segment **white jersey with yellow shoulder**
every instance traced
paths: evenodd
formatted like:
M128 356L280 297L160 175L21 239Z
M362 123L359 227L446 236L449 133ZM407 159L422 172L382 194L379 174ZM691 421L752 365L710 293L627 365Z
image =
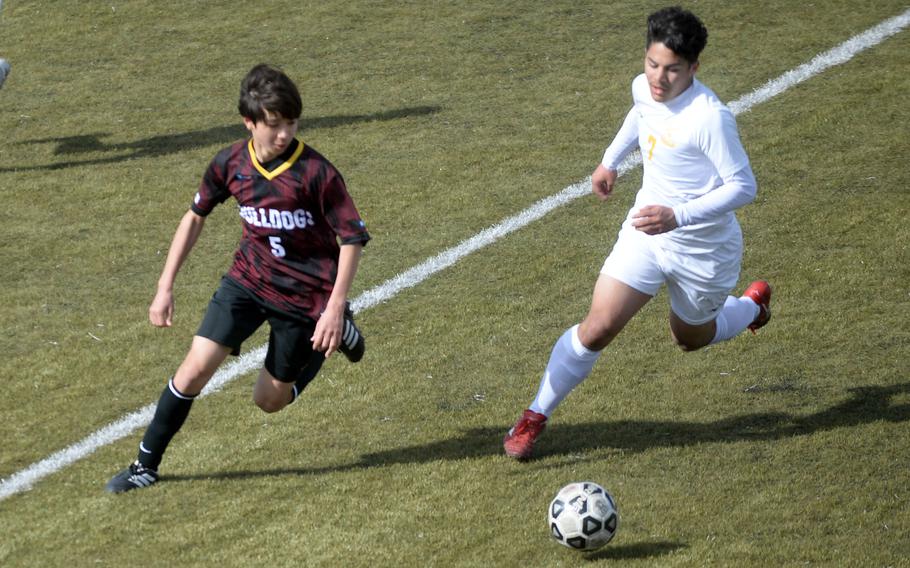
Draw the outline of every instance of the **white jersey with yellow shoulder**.
M679 227L672 231L655 236L665 249L698 253L712 252L720 244L742 239L734 210L754 200L756 186L747 155L741 143L733 114L711 90L695 79L689 88L668 103L654 102L644 73L632 81L633 106L620 131L604 155L603 166L613 169L637 144L640 149L643 165L643 183L623 228L630 229L631 215L640 208L649 205L665 205L674 209Z

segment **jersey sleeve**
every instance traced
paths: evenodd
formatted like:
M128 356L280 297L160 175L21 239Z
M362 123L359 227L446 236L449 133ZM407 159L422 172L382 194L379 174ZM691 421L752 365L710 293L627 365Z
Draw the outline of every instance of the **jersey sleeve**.
M750 203L756 198L757 184L746 153L741 143L733 114L725 107L721 107L718 112L711 113L704 128L700 130L697 140L698 145L723 180L723 184L715 188L694 200L675 206L674 211L678 225L683 226L704 222Z
M620 129L606 150L601 162L605 169L616 170L624 158L637 146L639 134L638 125L638 119L639 113L634 106L627 115Z
M624 120L622 125L604 154L601 163L607 169L616 170L624 159L639 145L639 122L641 115L640 105L648 92L647 82L644 74L640 74L633 79L631 86L631 90L633 105Z
M757 192L757 184L751 169L748 165L741 170L729 176L724 177L724 184L696 199L673 207L677 223L679 227L705 222L750 203L755 199Z
M735 119L731 111L725 107L720 107L717 112L709 113L704 128L700 129L696 143L708 159L714 166L719 176L726 179L732 176L744 168L749 167L749 160L740 140Z
M227 165L230 151L226 150L221 152L215 157L207 168L190 209L198 215L205 217L219 204L224 202L231 195L228 186Z
M366 226L347 190L345 183L340 173L332 169L327 178L323 196L323 205L326 219L336 234L342 245L353 244L365 245L371 238L367 231Z

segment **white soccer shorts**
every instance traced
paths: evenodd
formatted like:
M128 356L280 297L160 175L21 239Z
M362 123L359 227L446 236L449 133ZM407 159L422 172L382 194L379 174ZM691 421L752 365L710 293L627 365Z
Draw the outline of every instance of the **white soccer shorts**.
M645 294L655 296L663 284L667 285L672 312L689 325L699 325L713 320L718 314L731 290L735 287L739 277L742 253L742 239L733 239L709 253L690 253L664 249L659 246L662 240L624 225L610 254L604 262L601 273L616 279Z

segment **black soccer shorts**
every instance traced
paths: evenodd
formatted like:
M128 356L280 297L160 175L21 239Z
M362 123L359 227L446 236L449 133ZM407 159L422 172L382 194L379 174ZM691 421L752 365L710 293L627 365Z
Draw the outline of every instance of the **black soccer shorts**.
M310 381L316 375L324 360L323 353L313 350L311 340L316 324L311 320L294 317L270 307L257 298L252 293L229 278L224 277L209 304L204 317L196 334L232 349L232 355L239 355L242 343L254 333L266 320L270 324L270 334L265 363L265 369L280 381L291 383L306 375Z

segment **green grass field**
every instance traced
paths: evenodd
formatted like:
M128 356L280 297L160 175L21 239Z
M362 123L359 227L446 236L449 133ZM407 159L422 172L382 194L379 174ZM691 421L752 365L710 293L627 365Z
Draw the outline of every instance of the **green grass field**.
M765 277L775 286L774 320L763 330L687 355L669 340L666 294L658 295L607 350L589 379L563 403L539 445L539 459L519 464L502 455L500 438L532 398L554 340L585 314L595 278L640 182L640 169L622 178L614 200L578 199L357 316L368 338L368 356L356 366L334 357L296 405L271 416L252 405L250 372L199 402L166 455L159 486L116 497L103 493L104 482L134 457L141 429L0 500L0 566L910 566L910 263L908 110L910 33L907 29L738 116L740 132L760 186L758 199L738 213L746 239L742 283ZM233 206L216 210L178 280L175 327L156 330L145 317L171 236L213 154L244 134L235 108L240 79L254 63L281 65L300 85L305 104L301 137L340 167L372 234L355 286L355 297L589 175L631 104L628 84L642 69L643 23L657 2L299 2L6 0L0 17L0 55L13 65L0 95L0 258L5 284L0 290L0 478L6 481L156 399L184 353L241 233ZM908 8L904 1L730 2L690 2L711 32L698 77L730 102ZM561 485L587 478L605 485L617 499L623 521L614 542L597 552L579 555L558 545L547 535L546 506ZM266 341L261 331L246 345L250 351Z

